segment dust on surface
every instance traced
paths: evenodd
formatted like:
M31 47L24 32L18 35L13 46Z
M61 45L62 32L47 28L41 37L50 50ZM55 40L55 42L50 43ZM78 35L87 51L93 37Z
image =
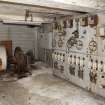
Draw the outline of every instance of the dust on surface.
M41 64L38 64L38 68L37 70L33 70L33 75L26 78L20 79L16 81L10 82L4 82L0 81L0 105L105 105L105 103L104 99L98 98L97 98L91 94L85 91L80 88L73 85L66 81L53 76L52 73L52 69L48 67L47 67L43 64L39 63Z

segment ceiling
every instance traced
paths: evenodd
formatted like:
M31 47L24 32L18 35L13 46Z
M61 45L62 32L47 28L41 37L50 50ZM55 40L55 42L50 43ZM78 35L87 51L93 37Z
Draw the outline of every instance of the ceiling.
M49 20L53 18L53 17L62 16L74 15L78 15L82 13L82 12L77 11L73 11L60 9L49 8L37 6L23 5L14 4L8 3L10 4L6 3L0 3L0 19L11 19L20 20L24 20L25 18L26 9L27 10L29 10L32 14L35 19L33 20L40 21L47 20L47 19Z
M41 6L53 8L63 9L70 10L80 11L87 12L93 12L97 10L100 10L105 9L105 0L0 0L0 2L3 2L8 3L6 2L16 4L30 5L33 6L31 5L36 6Z
M48 16L52 14L53 15L63 15L61 16L66 15L74 15L82 13L83 12L75 11L64 10L56 9L41 7L36 7L32 6L18 5L14 4L0 3L0 14L8 15L12 15L23 16L25 15L26 10L29 10L33 12L33 16L34 15L46 16L46 18L48 14Z
M97 7L96 9L96 6L98 2L94 2L96 1L98 0L90 0L92 2L88 4L90 6L86 5L89 0L85 1L87 0L82 1L84 4L84 6L79 5L81 4L81 0L74 0L74 2L71 1L73 0L61 0L59 3L59 0L45 0L47 1L39 0L24 0L26 1L22 0L0 0L0 19L7 19L24 20L25 18L25 14L27 9L28 10L32 13L34 20L35 21L48 21L52 20L53 17L64 16L71 16L84 14L88 12L90 13L92 12L96 12L101 10L103 8L99 8ZM91 4L93 3L95 5L90 5Z

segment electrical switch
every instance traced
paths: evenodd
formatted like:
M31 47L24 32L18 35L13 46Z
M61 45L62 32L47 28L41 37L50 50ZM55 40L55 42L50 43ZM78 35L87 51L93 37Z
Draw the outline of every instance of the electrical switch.
M83 60L84 59L80 59L80 66L83 66L84 65Z
M52 54L52 59L56 58L55 57L55 54L53 52Z
M76 65L80 64L79 63L79 58L77 56L76 61Z
M57 60L57 54L55 52L55 60Z
M65 54L63 54L63 62L65 62Z
M63 56L62 53L60 58L63 63Z
M74 55L72 58L72 64L74 64L75 60L74 59Z
M95 62L93 62L93 68L95 71L97 67L97 63Z
M101 61L98 65L98 70L101 71L103 70L103 62Z
M74 63L76 66L76 56L74 56Z
M70 57L68 57L68 65L70 62Z
M72 54L70 57L70 64L72 64Z
M58 54L58 60L60 60L60 54Z

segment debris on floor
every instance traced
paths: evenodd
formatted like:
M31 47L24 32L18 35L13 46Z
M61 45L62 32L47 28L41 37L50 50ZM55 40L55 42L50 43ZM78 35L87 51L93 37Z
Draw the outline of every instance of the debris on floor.
M5 71L1 73L0 74L0 81L16 81L16 80L24 78L29 76L33 74L30 72L34 72L32 71L43 69L44 67L48 68L49 66L41 62L36 62L35 64L31 64L28 69L29 69L29 72L23 73L20 75L17 74L14 70L15 69L7 70L9 71Z
M37 70L32 70L32 75L25 78L20 79L16 81L10 82L6 82L0 81L0 105L105 105L105 99L101 98L83 90L81 88L77 87L70 83L66 81L59 78L53 76L52 73L52 69L50 68L48 68L41 63L35 65L41 66L39 67L41 68Z

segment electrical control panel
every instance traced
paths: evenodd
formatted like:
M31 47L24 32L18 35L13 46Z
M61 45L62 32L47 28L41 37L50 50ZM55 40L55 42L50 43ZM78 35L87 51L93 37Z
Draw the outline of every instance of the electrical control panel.
M86 55L84 54L79 54L76 52L70 52L68 53L67 54L66 60L67 58L66 62L67 60L66 65L66 70L64 71L68 72L65 74L69 74L67 76L69 81L71 81L71 82L76 84L85 88L89 86L86 84L87 80L86 78L87 68L87 59L88 59Z
M54 29L53 32L53 49L54 51L52 55L53 57L53 69L54 75L55 75L62 78L67 80L81 87L98 94L105 97L104 92L105 94L105 26L105 21L101 21L104 20L105 16L101 14L96 14L94 15L88 15L81 17L68 18L66 19L60 20L60 23L62 20L63 25L61 25L61 29L66 33L59 33L57 29Z
M66 56L65 58L66 55L64 51L55 50L52 54L53 62L53 67L54 69L53 74L65 79L66 79L65 72L65 60Z
M105 15L101 13L99 14L88 14L83 16L69 17L59 18L54 21L52 34L49 34L47 38L47 36L43 34L39 35L40 42L44 41L43 42L42 44L41 44L43 48L48 48L46 49L52 48L52 52L53 68L53 74L59 77L67 80L85 89L105 97L105 51ZM52 40L53 41L48 41L52 39ZM49 36L53 35L52 36L52 37ZM52 47L51 46L52 43Z

